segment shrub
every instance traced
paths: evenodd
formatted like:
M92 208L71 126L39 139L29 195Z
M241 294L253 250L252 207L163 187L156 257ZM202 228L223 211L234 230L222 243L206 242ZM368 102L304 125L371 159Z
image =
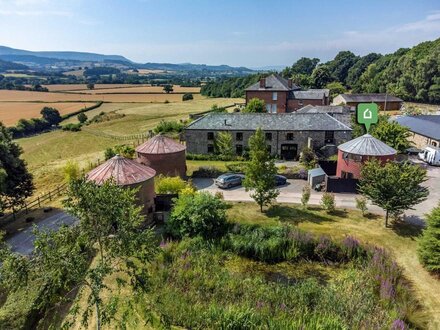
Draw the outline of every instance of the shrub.
M184 124L176 121L169 121L161 120L158 125L154 128L153 132L156 134L163 133L178 133L182 132L185 126Z
M242 162L238 163L232 163L226 164L226 167L229 172L238 173L244 173L246 169L247 163L245 162Z
M191 93L186 93L182 96L182 100L184 101L193 100L193 94Z
M232 155L228 156L225 156L213 154L195 154L187 153L186 155L186 159L189 160L212 160L231 161L241 161L245 159L245 157L241 156Z
M179 177L169 177L161 175L159 175L159 176L155 181L155 189L157 194L177 194L181 192L183 190L188 187L188 185L184 180Z
M64 173L65 180L68 182L70 182L79 178L80 174L80 169L78 163L73 161L69 160L64 167L63 171Z
M193 172L192 177L205 178L215 178L225 173L225 172L214 166L200 166L197 170Z
M440 274L440 204L432 210L426 217L427 223L427 228L423 232L422 238L420 240L418 249L419 257L422 263L429 271Z
M361 196L361 197L358 198L358 197L355 198L356 204L356 208L360 210L362 212L362 216L365 216L368 209L367 204L367 199L365 197Z
M325 192L324 193L321 200L321 204L325 211L326 209L327 213L331 213L334 212L336 207L335 202L335 195L331 193Z
M64 125L62 129L65 131L69 131L76 132L81 131L81 126L83 126L79 123L75 124L71 123Z
M300 163L304 165L307 169L311 169L315 167L317 162L317 158L315 154L312 149L306 147L302 150L300 158Z
M213 104L215 105L212 105L210 111L212 112L221 113L228 112L225 110L227 109L223 107L219 107L217 104Z
M166 224L166 230L172 237L179 238L186 236L194 237L195 236L201 236L206 239L221 237L225 232L227 228L226 207L225 202L207 192L200 192L193 195L188 195L184 194L179 196L175 201L174 207L171 213L170 218Z
M301 203L304 208L306 209L311 195L311 189L308 183L303 187L302 192Z
M77 116L78 121L82 124L84 124L88 119L87 115L84 113L79 113Z
M131 159L135 158L135 150L132 146L122 144L124 145L119 145L112 147L107 148L104 153L105 160L107 160L112 158L117 155L123 156L123 157Z

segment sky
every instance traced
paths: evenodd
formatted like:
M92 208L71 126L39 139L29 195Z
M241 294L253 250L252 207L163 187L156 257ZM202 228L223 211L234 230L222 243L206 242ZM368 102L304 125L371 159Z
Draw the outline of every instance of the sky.
M214 65L225 64L236 66L257 67L290 65L303 56L320 58L323 62L332 58L341 50L350 50L356 54L363 55L371 52L388 53L403 47L410 47L426 40L433 40L440 37L440 0L323 0L319 1L275 0L74 0L0 0L0 45L29 50L80 51L122 55L136 62L201 63Z

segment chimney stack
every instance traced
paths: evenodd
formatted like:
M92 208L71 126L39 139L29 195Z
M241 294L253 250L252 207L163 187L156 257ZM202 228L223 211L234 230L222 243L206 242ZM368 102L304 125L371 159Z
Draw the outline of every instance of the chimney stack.
M261 78L260 81L260 88L265 88L266 86L266 79L265 78Z
M288 79L288 87L291 88L292 88L293 84L292 79Z

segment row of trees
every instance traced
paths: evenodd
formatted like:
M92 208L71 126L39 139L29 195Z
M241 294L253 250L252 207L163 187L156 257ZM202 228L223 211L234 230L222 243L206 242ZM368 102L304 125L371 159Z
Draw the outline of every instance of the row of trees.
M440 103L440 39L433 41L424 42L410 49L399 49L395 53L384 55L373 53L362 56L358 56L349 51L340 51L333 60L323 63L317 58L301 58L290 67L286 67L281 73L285 78L291 78L295 83L303 88L329 88L332 97L348 90L355 92L372 93L390 93L408 101L435 103ZM245 88L259 80L261 76L259 73L245 77L235 78L226 78L208 83L201 88L201 94L213 97L243 97Z
M58 110L54 108L48 107L44 107L40 112L42 118L22 119L19 120L16 126L8 128L14 138L17 138L35 134L49 129L53 126L57 126L63 120Z

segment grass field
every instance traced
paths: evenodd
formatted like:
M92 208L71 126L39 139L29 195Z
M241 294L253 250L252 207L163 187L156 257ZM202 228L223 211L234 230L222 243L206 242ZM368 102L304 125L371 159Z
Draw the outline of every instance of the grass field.
M60 113L62 115L77 111L85 107L93 105L93 103L77 103L73 102L61 103L43 103L35 102L37 103L27 102L0 102L0 120L7 126L12 126L16 124L19 119L26 118L26 119L33 118L41 118L40 112L43 107L52 107L57 109Z

